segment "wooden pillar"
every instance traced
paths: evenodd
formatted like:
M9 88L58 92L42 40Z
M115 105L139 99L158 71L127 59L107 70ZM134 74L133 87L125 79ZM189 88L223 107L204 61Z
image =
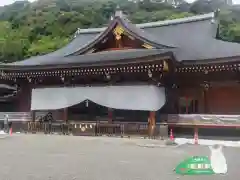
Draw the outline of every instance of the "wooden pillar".
M149 135L151 138L154 134L154 132L156 125L156 112L154 111L150 111L148 120L149 122L148 121L149 128L148 126L149 130Z
M33 86L29 84L21 84L20 91L18 92L19 94L19 96L17 96L17 111L20 112L31 112L31 106L32 96L31 98L32 93L31 93Z
M113 109L109 108L108 109L108 123L111 124L113 123Z
M186 114L190 113L189 112L188 99L188 97L185 97L186 103Z
M170 114L174 114L178 112L179 110L179 105L178 101L179 101L178 97L178 93L176 88L167 88L166 91L166 95L167 101L165 102L167 102L164 109L165 109L166 112Z
M177 93L179 93L177 89L174 89L174 96L173 94L174 98L174 101L173 99L174 105L174 109L172 113L174 114L178 114L179 112L179 94Z
M68 120L68 108L64 108L63 111L63 118L64 122L67 122Z
M35 121L36 117L36 111L33 110L32 113L32 121Z
M203 100L204 104L203 102L204 106L204 112L205 114L209 113L208 110L209 112L208 107L208 102L207 89L204 88L203 93Z

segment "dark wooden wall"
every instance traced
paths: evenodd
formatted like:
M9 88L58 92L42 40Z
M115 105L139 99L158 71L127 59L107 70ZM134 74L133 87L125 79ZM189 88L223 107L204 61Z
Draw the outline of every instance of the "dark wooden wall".
M198 87L192 88L182 88L177 90L176 92L179 99L181 98L194 99L198 101L198 113L209 114L239 114L240 112L240 85L238 86L233 86L211 87L206 91L205 98L204 96L204 92L203 88ZM16 100L17 111L22 112L29 112L31 109L31 86L27 84L25 84L20 91L17 99ZM61 119L62 117L62 112L59 111L52 114L54 115L56 119ZM173 96L173 93L168 95ZM167 102L170 103L170 104L175 102ZM172 112L165 112L168 113L174 113ZM170 98L168 97L168 100L172 99Z
M209 114L239 114L240 112L240 85L236 86L225 86L217 87L213 86L206 90L204 96L204 89L199 87L193 88L183 88L178 90L178 94L179 98L194 99L198 101L198 113Z
M18 112L29 112L31 109L31 91L32 89L30 84L25 84L21 86L21 89L16 100L17 108Z
M240 86L236 86L234 87L216 87L210 88L207 92L208 102L209 108L209 112L212 114L239 114L240 112Z

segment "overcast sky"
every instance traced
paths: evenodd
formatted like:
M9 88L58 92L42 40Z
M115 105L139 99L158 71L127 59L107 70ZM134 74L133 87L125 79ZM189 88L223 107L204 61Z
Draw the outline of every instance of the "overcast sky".
M0 6L1 6L5 5L10 4L16 1L17 0L0 0ZM29 0L31 1L33 0Z
M17 0L0 0L0 6L1 6L5 5L10 4L16 1ZM239 4L240 4L240 0L233 0L234 3ZM194 0L187 0L185 1L192 2L196 0ZM31 1L35 1L33 0L28 0Z

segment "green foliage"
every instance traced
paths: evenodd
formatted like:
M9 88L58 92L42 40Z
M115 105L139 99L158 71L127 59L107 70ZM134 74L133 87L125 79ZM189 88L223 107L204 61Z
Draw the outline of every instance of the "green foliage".
M217 9L225 8L227 6L226 1L227 0L199 0L195 1L192 5L190 9L191 12L199 14L197 13L203 13L212 12L216 10Z
M221 15L220 38L229 41L233 41L240 42L240 8L229 8L229 6L225 4L225 0L198 0L192 4L189 4L183 0L165 0L164 3L159 0L140 0L136 3L128 0L40 0L30 3L27 1L23 0L4 7L0 7L0 62L10 62L23 59L32 56L45 54L55 50L65 45L77 29L78 28L87 28L104 26L108 23L111 16L113 15L117 5L120 5L121 9L127 14L129 19L134 23L140 23L170 19L180 18L197 14L209 12L220 8L225 9Z
M0 57L2 60L2 62L10 62L18 60L24 58L25 55L30 44L28 40L28 35L27 31L22 31L14 30L9 22L1 22L0 25Z
M28 50L28 55L33 56L39 55L51 52L67 44L68 40L69 39L64 39L59 37L43 36L38 40L36 41L31 44Z

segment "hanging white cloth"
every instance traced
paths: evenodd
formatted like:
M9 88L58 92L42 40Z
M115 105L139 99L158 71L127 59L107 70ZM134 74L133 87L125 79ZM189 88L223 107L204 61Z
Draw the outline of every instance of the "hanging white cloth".
M222 146L218 145L214 145L216 146L209 146L209 147L211 151L210 162L211 160L211 166L214 172L214 173L219 174L226 174L227 172L227 164L226 159L222 151Z
M81 103L85 101L88 102L88 100L105 107L117 109L133 110L156 111L160 109L164 105L166 101L165 88L152 85L134 85L130 86L125 85L121 86L103 86L81 87L67 87L45 88L37 88L32 90L31 110L51 110L60 109L68 107Z

